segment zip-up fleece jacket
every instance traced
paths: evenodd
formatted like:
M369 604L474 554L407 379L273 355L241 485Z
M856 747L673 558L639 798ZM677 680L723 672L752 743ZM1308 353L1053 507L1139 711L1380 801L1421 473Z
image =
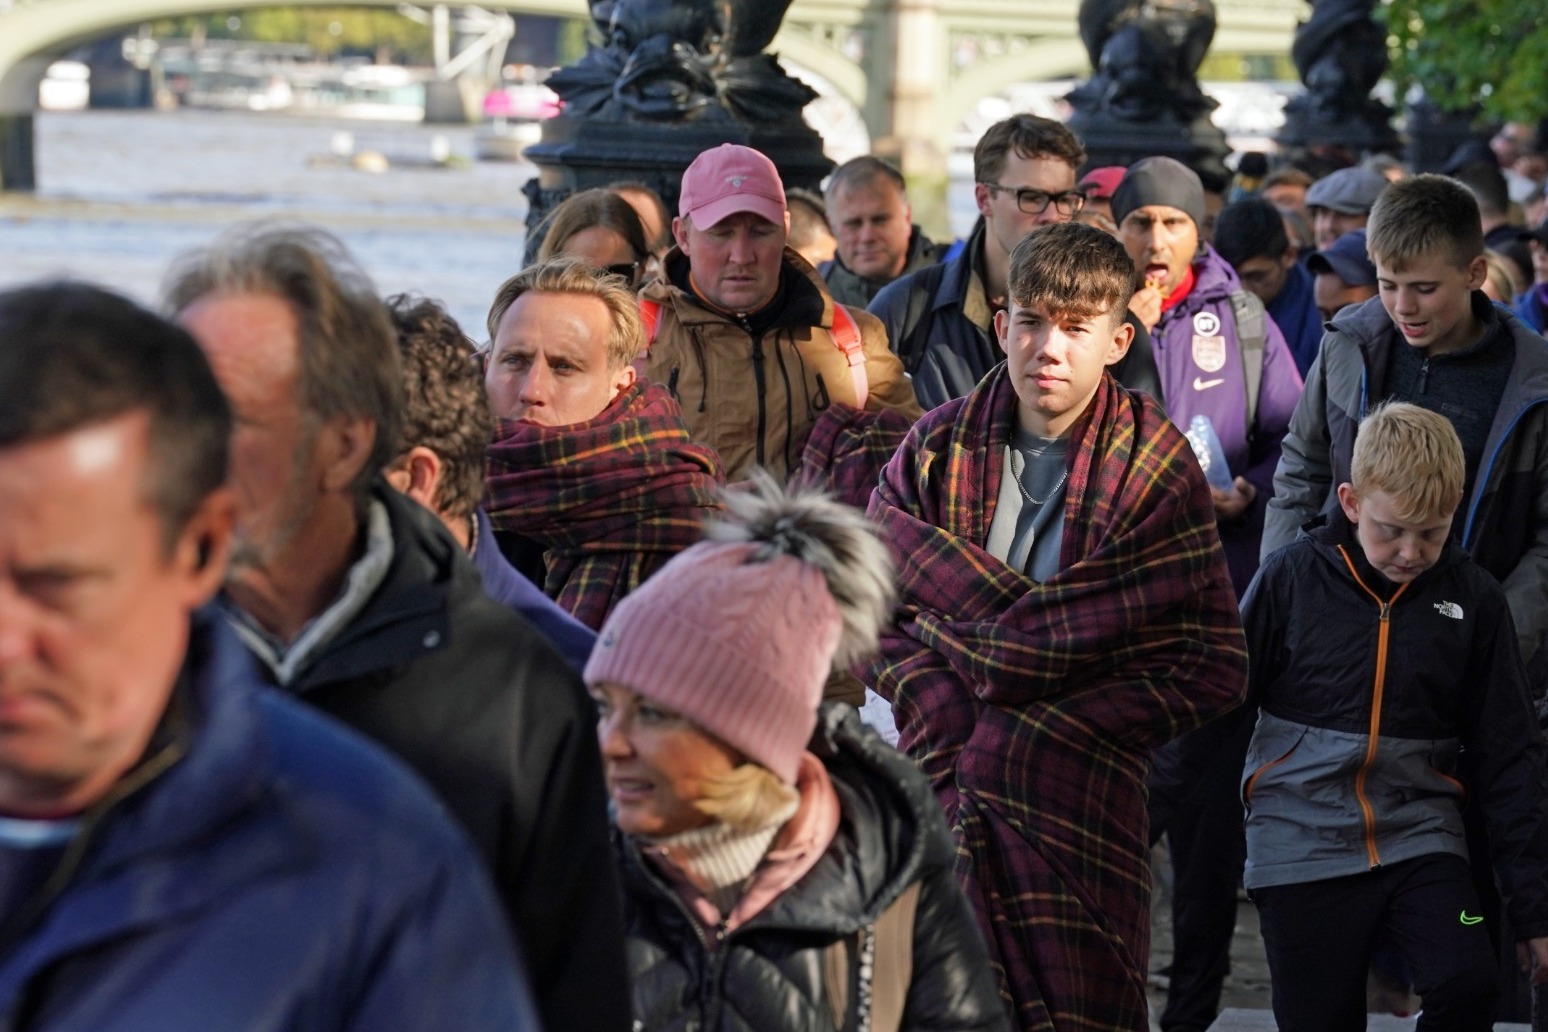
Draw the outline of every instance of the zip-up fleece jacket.
M744 479L755 465L763 467L781 481L799 469L803 448L819 415L835 402L860 408L847 358L832 338L834 302L819 274L794 251L785 249L778 313L760 334L747 317L713 309L679 284L688 284L688 258L675 248L665 259L666 277L645 287L641 297L661 304L656 332L645 367L646 378L665 384L679 403L690 438L719 452L728 481ZM894 409L915 420L921 413L914 392L877 319L852 307L848 311L862 335L867 383L866 410Z
M1473 292L1473 312L1481 319L1502 321L1516 352L1508 383L1493 419L1471 493L1457 513L1460 543L1476 563L1502 583L1513 616L1523 659L1530 664L1548 628L1548 343L1510 313L1494 305L1480 292ZM1342 311L1332 320L1284 439L1261 544L1263 557L1294 540L1300 527L1320 512L1334 510L1336 486L1348 480L1357 425L1379 402L1393 348L1410 346L1400 338L1378 297Z
M1396 589L1369 565L1348 521L1338 516L1267 558L1242 603L1250 663L1249 703L1261 707L1242 776L1248 856L1243 883L1251 889L1347 876L1438 852L1467 857L1462 812L1466 799L1481 807L1512 926L1520 939L1548 935L1548 752L1534 718L1503 592L1454 542L1448 542L1434 567Z

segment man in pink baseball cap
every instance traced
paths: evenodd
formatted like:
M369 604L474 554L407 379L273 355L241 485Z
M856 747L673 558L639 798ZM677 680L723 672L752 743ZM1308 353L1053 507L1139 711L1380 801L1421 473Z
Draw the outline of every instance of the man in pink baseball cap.
M725 144L700 154L684 173L673 233L677 246L665 256L663 279L646 287L641 297L648 341L645 377L664 383L680 401L691 438L718 450L730 480L744 478L754 466L764 466L781 481L800 466L802 450L820 414L837 404L860 409L898 409L912 418L920 413L913 391L877 320L861 310L838 305L812 267L786 247L790 220L780 175L770 158L747 146Z

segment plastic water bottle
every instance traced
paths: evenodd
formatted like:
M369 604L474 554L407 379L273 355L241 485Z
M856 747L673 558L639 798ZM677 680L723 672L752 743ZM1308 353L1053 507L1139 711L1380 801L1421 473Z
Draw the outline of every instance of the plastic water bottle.
M1208 416L1200 414L1193 417L1185 434L1193 450L1210 486L1222 490L1230 490L1234 482L1219 438Z

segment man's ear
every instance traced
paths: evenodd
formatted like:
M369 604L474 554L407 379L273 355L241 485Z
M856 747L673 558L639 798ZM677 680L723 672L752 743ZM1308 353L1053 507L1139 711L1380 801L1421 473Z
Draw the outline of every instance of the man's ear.
M1358 524L1359 520L1359 499L1351 483L1345 482L1339 485L1337 489L1337 497L1344 514L1351 523Z
M314 448L320 450L322 485L329 492L348 492L371 457L375 442L377 428L374 420L352 417L337 417L326 423L318 433Z
M976 206L980 214L986 217L991 214L991 206L992 194L988 186L982 183L974 183L974 197Z
M236 497L233 489L224 486L212 492L201 501L185 524L173 546L171 561L185 589L185 600L190 610L203 605L213 597L223 584L228 570L236 515Z
M996 336L1002 352L1008 356L1009 352L1008 336L1010 323L1010 317L1007 309L999 309L994 312L993 323Z
M1113 338L1109 348L1108 357L1103 365L1112 365L1123 359L1132 344L1135 334L1135 327L1128 319L1126 310L1119 313L1118 325L1113 332Z
M411 448L390 468L384 472L386 478L393 487L430 511L437 511L434 503L444 471L443 463L438 454L428 447L420 445Z
M609 403L636 382L639 372L635 363L627 363L618 370L612 374L609 399Z
M680 216L672 219L672 233L678 247L685 255L689 254L688 235L688 227L685 219Z

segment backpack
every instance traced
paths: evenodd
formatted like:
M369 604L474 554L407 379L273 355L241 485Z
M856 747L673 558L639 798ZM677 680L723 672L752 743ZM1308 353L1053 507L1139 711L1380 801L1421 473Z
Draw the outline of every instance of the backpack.
M1252 292L1238 289L1231 292L1230 300L1243 362L1247 410L1247 425L1249 440L1254 434L1259 389L1261 384L1266 343L1266 310L1261 300Z
M921 885L920 881L911 883L872 925L865 926L852 937L841 939L826 948L823 954L824 987L836 1028L850 1032L899 1032L912 979L914 925Z
M830 334L835 346L845 355L855 391L856 408L864 410L868 396L868 375L866 370L862 334L854 318L845 306L833 302L833 326ZM641 297L638 302L645 332L645 356L648 354L658 335L662 306L661 302Z

